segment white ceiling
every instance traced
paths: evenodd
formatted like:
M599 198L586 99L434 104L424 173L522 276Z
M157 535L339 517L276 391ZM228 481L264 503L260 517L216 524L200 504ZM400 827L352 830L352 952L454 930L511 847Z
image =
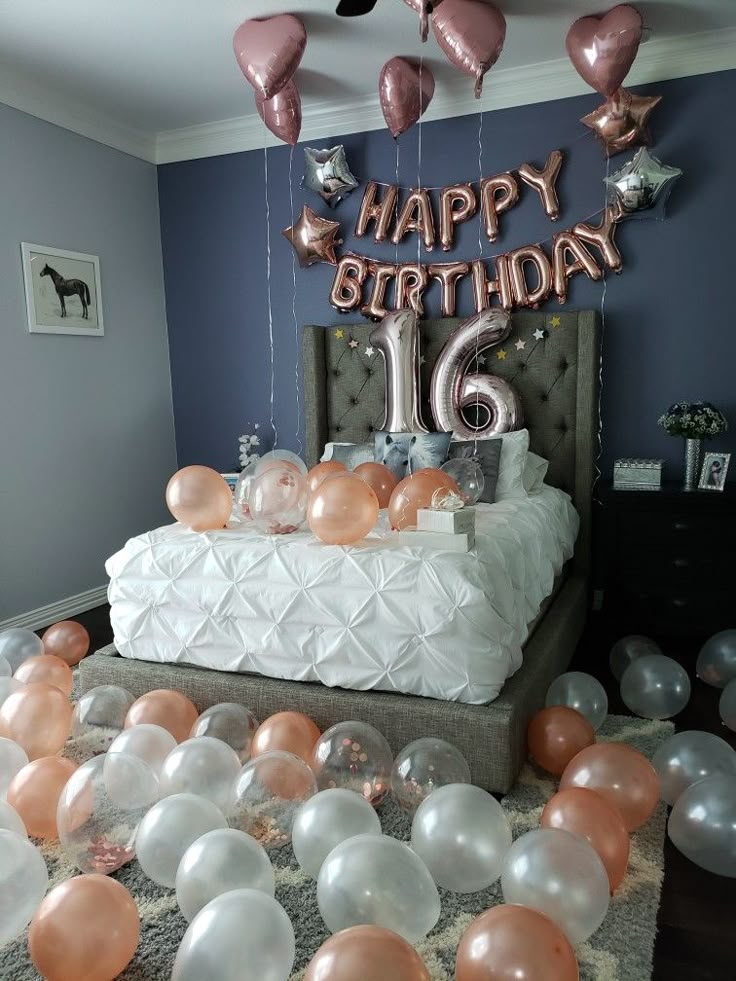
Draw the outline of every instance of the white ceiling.
M312 138L381 126L375 83L381 66L392 55L423 55L435 74L437 91L427 119L478 110L471 96L472 83L448 64L431 35L425 46L419 40L416 14L401 0L379 0L372 14L350 19L336 17L334 0L135 0L0 0L0 100L151 160L179 159L273 143L255 113L252 90L237 68L230 41L234 30L243 19L289 11L301 16L308 33L307 48L296 78L302 97L305 124L302 135ZM504 53L486 81L483 109L543 100L588 91L565 57L565 32L576 17L606 8L605 0L497 0L509 23ZM637 4L652 35L642 48L629 80L638 82L736 67L736 0L646 0Z

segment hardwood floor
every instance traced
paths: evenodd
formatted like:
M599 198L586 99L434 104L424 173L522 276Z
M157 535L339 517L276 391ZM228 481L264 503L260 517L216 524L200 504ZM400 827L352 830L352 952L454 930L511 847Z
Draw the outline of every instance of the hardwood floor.
M688 861L667 841L665 847L665 876L658 919L658 933L655 946L652 981L730 981L736 976L732 930L736 905L736 880L715 876L700 869ZM687 707L675 721L678 730L697 729L715 732L736 748L736 736L721 724L718 712L719 691L707 686L695 679L695 665L698 649L684 643L675 647L663 643L664 652L675 658L687 668L693 683L692 697ZM618 636L611 633L594 614L574 657L571 668L591 672L603 683L609 698L609 712L617 714L630 714L621 701L616 683L608 668L608 651ZM108 606L103 606L76 617L90 632L93 650L111 642L112 638Z

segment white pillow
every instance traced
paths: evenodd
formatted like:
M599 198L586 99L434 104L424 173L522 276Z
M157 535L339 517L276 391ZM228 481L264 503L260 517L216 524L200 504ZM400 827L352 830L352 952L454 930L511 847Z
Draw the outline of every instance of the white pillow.
M527 492L524 485L524 471L528 453L529 437L527 428L516 431L500 434L491 438L502 438L502 446L499 465L499 475L496 487L496 502L512 499L527 498Z
M527 494L538 493L542 488L549 464L547 460L530 451L528 451L523 474L523 484Z

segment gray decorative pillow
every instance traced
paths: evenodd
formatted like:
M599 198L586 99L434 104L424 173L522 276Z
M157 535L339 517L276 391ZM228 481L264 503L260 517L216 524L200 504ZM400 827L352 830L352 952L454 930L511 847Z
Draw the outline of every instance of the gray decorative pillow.
M452 433L388 433L384 431L377 431L374 436L375 442L374 460L385 464L399 480L409 474L428 467L439 468L447 459Z
M451 443L449 449L449 459L462 458L477 459L484 476L484 488L479 502L490 504L494 503L496 499L496 488L498 479L500 458L502 446L502 438L471 441L459 441Z

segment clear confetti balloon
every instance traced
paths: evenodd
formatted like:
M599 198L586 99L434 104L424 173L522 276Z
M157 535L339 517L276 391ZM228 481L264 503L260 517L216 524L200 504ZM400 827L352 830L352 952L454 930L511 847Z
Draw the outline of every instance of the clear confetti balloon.
M309 491L306 479L294 466L286 467L281 464L277 464L263 470L254 480L249 490L248 503L251 517L256 528L264 534L289 534L298 530L305 521L309 499Z
M467 505L473 505L480 499L484 489L485 480L481 465L474 459L458 457L447 461L440 469L454 480L458 488L463 501Z
M693 784L684 791L676 801L668 820L668 834L675 847L690 860L700 867L717 875L736 878L736 777L715 774Z
M452 784L434 790L428 798L421 803L413 819L411 837L411 848L425 863L437 885L457 893L473 893L488 888L500 877L503 862L512 842L511 828L507 817L500 804L486 790L467 784Z
M145 874L157 884L174 889L178 866L187 849L204 834L215 829L227 827L227 822L221 811L210 800L191 794L177 794L163 799L153 806L141 820L135 842L137 858Z
M110 753L122 752L138 757L149 765L155 774L159 776L165 760L172 751L178 745L174 736L166 729L161 726L151 723L141 723L124 730L114 739L108 751Z
M280 751L271 751L258 756L243 767L234 784L233 799L228 815L229 825L250 835L266 849L281 847L290 841L295 817L299 807L316 793L317 787L312 770L303 760L291 753Z
M391 789L401 808L410 815L413 815L420 803L431 793L439 787L449 784L471 784L470 769L464 757L457 748L444 740L433 737L423 737L408 744L397 755L394 761L391 776Z
M230 746L218 739L208 736L202 736L186 740L174 748L164 762L160 776L162 796L183 793L192 793L210 800L226 814L232 800L234 783L240 772L241 765L237 754Z
M276 464L285 464L291 468L295 468L303 475L307 474L308 468L305 462L296 454L288 450L276 449L263 454L256 462L256 473L259 475Z
M8 830L0 830L0 948L23 932L31 920L47 889L49 880L46 864L40 852L27 838Z
M652 654L636 659L626 670L621 680L621 696L628 709L641 717L653 719L666 719L676 715L683 710L689 701L691 690L690 680L686 671L680 664L671 658L661 655Z
M4 656L0 654L0 679L4 678L8 678L12 676L12 671L10 665L8 661Z
M380 819L369 802L352 791L339 788L334 788L319 792L301 806L296 815L292 830L292 845L296 859L306 874L317 880L321 867L328 854L340 843L359 834L381 834Z
M562 674L553 681L547 692L545 703L547 707L558 706L565 706L576 710L586 718L597 732L606 718L608 710L608 700L605 690L599 681L591 675L583 672L572 671Z
M726 741L715 735L704 731L683 731L675 734L660 744L652 759L652 764L659 778L661 798L672 806L683 792L694 783L711 775L720 774L736 777L736 752Z
M176 890L177 902L184 917L190 922L205 905L218 896L231 890L244 888L255 889L273 897L275 890L274 870L266 852L252 837L238 830L228 828L211 831L198 838L184 853L176 874Z
M172 981L204 981L208 979L220 981L287 981L291 974L296 952L294 930L286 912L276 900L260 891L252 889L237 889L219 895L204 907L193 919L182 940L173 966Z
M8 787L13 778L29 761L28 755L20 745L11 739L0 737L0 800L4 800L6 796Z
M0 830L10 831L23 837L28 836L26 827L22 819L15 809L4 800L0 800Z
M23 682L8 676L2 676L0 679L0 707L8 697L15 692L19 691L23 686Z
M191 730L191 737L209 736L223 741L236 752L241 763L247 762L250 758L253 738L259 726L257 719L249 709L237 703L219 703L204 711L197 720Z
M364 834L346 840L331 851L320 868L317 885L317 900L322 917L331 934L361 924L370 924L389 928L413 944L424 938L437 923L440 913L440 901L437 888L425 864L407 844L385 835Z
M11 628L0 633L0 654L9 665L12 675L22 663L29 658L42 655L44 651L42 640L33 632L24 628Z
M75 706L72 718L72 738L77 741L77 753L88 758L94 754L106 752L118 734L123 731L126 714L135 700L134 696L124 688L113 685L101 685L93 688L81 695Z
M651 639L641 635L628 635L617 641L611 649L609 657L609 666L615 678L620 681L625 671L632 662L640 657L652 654L662 654L661 648Z
M523 835L514 842L505 859L502 875L502 889L505 902L525 906L545 914L561 928L573 945L582 943L596 931L605 918L609 906L610 885L605 866L591 844L584 837L559 829L536 829Z
M389 792L393 759L390 747L384 736L374 727L364 722L349 720L337 724L324 732L315 745L313 752L313 767L320 790L339 787L355 791L360 794L375 807L383 801Z
M719 711L723 724L733 731L736 731L736 678L725 686L721 694L719 701Z
M149 766L137 757L121 753L96 756L80 766L67 782L60 796L57 811L57 825L60 844L67 858L83 872L109 874L135 857L135 838L140 821L159 797L159 781Z
M696 675L707 684L720 688L725 687L731 680L736 679L736 629L728 629L720 632L712 636L702 647L696 663Z
M233 494L233 505L232 520L241 523L251 521L251 516L248 501L248 497L252 483L257 474L257 460L253 460L247 464L239 474Z

